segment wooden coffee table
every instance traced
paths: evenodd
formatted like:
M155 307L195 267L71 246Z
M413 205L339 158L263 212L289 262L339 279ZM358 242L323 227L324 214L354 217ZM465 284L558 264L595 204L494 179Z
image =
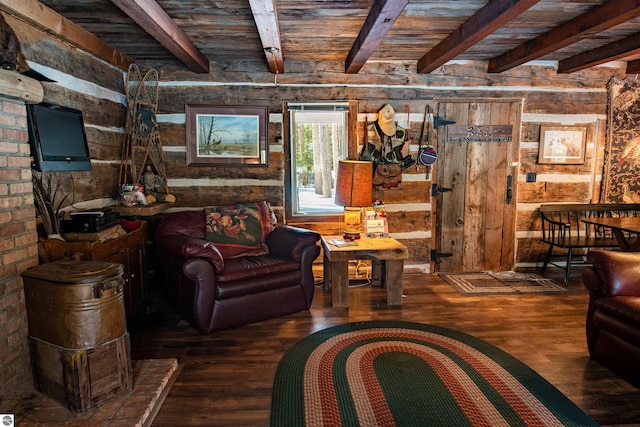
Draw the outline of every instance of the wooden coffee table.
M392 238L362 238L355 241L358 245L339 247L328 243L335 239L341 239L341 236L323 236L321 242L324 253L324 287L331 287L332 297L332 307L349 307L349 295L348 260L373 260L372 275L373 279L372 283L379 283L387 288L387 305L394 306L402 304L403 276L404 261L408 256L407 247Z

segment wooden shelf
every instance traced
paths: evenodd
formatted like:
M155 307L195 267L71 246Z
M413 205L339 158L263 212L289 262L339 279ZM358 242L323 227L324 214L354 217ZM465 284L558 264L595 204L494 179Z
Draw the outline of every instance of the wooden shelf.
M172 206L174 204L167 202L156 202L147 205L121 206L117 206L111 207L112 211L119 213L122 216L140 216L144 217L148 216L152 216L165 210Z

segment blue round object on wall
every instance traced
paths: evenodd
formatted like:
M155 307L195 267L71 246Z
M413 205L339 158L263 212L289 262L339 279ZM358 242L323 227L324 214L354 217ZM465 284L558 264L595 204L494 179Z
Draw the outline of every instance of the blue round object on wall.
M437 160L437 154L433 147L429 147L425 149L424 149L419 153L418 158L421 164L424 165L430 165L434 164Z

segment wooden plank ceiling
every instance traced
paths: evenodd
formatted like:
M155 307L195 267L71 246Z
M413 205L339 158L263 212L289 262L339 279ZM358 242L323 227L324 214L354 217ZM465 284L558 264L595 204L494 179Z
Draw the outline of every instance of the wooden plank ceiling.
M532 60L558 61L558 73L570 73L614 60L627 62L627 74L640 73L640 0L454 0L173 0L0 0L0 10L24 15L50 31L64 33L55 23L36 16L55 11L134 61L144 61L161 66L207 73L217 65L238 61L261 61L273 73L286 73L288 63L332 61L344 63L345 74L356 74L370 61L401 61L415 64L417 73L430 73L451 60L486 60L488 73L502 72Z

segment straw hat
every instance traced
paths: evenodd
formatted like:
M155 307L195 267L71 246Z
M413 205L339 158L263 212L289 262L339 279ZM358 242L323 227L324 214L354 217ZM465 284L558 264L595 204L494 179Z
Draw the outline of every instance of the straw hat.
M388 136L393 136L396 132L396 125L394 120L395 114L394 110L389 104L385 104L378 114L378 123L383 133Z

